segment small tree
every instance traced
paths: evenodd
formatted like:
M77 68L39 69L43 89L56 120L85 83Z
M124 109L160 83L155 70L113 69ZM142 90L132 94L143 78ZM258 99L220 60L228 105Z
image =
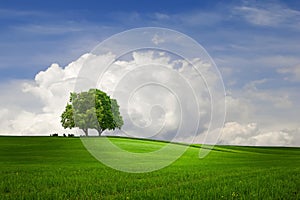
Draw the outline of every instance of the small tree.
M120 114L119 110L119 106L116 100L111 98L104 92L97 89L91 89L86 92L74 93L76 92L70 94L70 100L61 116L61 123L64 128L72 128L77 127L83 130L86 136L88 136L88 129L97 129L99 136L100 136L104 130L113 130L116 128L121 129L123 124L123 120Z

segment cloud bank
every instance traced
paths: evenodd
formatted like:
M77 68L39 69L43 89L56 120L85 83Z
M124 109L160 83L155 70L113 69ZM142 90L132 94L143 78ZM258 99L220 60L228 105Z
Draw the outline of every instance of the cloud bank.
M199 84L196 75L189 65L184 61L163 53L148 52L134 52L128 57L121 58L112 64L98 83L97 87L105 91L118 100L121 107L121 113L126 121L131 123L124 125L124 131L116 133L139 137L150 137L160 139L171 139L179 130L186 133L177 140L184 141L192 141L193 134L196 124L192 119L200 115L200 124L196 131L194 142L204 142L210 118L210 105L209 96L204 83ZM60 115L69 99L69 93L74 90L81 69L84 63L94 55L84 54L80 58L64 67L54 64L50 65L45 71L40 71L33 80L13 81L6 85L2 85L5 96L0 102L0 135L48 135L56 132L61 133L74 133L79 136L82 132L77 129L71 130L62 128L60 122ZM274 93L258 89L258 85L266 81L257 81L248 84L243 91L228 91L226 98L227 112L227 120L221 135L218 139L218 144L246 145L300 146L299 129L296 123L287 123L292 120L283 121L279 127L274 125L278 119L277 115L270 118L261 114L257 108L264 107L280 112L282 109L291 110L295 107L290 97L279 97ZM189 85L184 85L184 79L178 78L176 72L180 72L190 79L192 85L198 93L194 94L188 94ZM159 85L151 84L145 87L135 88L142 83L149 83L154 80L160 80L162 85L169 85L166 89ZM193 102L190 97L195 94L200 101L199 110L192 106ZM186 125L180 130L180 116L184 116ZM213 129L208 137L214 138L219 136ZM101 59L111 59L115 55L102 55ZM151 68L147 66L139 67L144 63L152 63ZM127 95L126 90L135 91ZM290 73L290 71L282 71L279 73ZM135 132L140 128L141 132ZM96 71L91 71L91 75Z

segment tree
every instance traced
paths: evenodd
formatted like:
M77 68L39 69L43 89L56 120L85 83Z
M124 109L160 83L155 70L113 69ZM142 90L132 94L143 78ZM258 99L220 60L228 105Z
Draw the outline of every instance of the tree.
M111 98L104 92L100 90L96 89L90 89L89 91L85 92L76 93L74 92L70 94L70 99L66 106L64 111L61 115L61 123L64 128L72 128L77 127L83 130L86 136L88 136L88 129L97 129L99 136L100 136L104 130L113 130L116 128L121 129L123 122L122 116L120 114L119 110L119 106L116 100Z

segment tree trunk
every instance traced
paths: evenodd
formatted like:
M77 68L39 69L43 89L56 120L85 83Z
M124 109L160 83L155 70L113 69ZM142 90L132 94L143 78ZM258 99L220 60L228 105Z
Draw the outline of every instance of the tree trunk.
M87 128L86 129L82 129L84 132L86 137L87 135L88 137L88 129Z
M98 128L97 130L100 137L103 131L101 128Z

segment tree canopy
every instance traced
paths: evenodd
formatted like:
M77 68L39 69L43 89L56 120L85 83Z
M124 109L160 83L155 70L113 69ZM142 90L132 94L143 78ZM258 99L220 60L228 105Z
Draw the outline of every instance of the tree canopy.
M88 136L88 129L96 129L100 136L104 130L113 130L117 128L121 129L123 122L122 116L120 114L119 110L119 106L116 100L111 98L104 92L98 89L90 89L89 91L77 93L74 92L70 94L70 99L66 106L64 111L61 115L61 123L64 128L72 128L77 127L83 130L86 136Z

